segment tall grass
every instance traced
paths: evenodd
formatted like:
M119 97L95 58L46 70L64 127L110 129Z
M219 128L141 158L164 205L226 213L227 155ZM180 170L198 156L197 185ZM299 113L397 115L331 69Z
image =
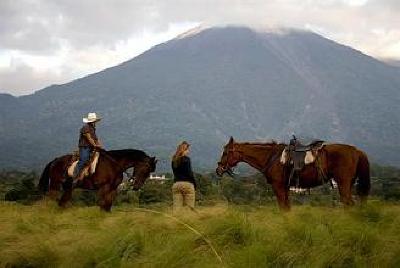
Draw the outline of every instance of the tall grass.
M282 214L273 206L255 207L220 204L210 207L198 207L198 214L188 211L179 215L174 215L178 220L171 219L170 207L156 208L161 214L137 210L133 207L116 207L112 213L102 213L95 207L60 209L52 203L38 203L32 207L9 203L0 204L0 267L213 267L388 267L400 267L400 206L372 203L365 207L351 209L305 206L295 206L291 212ZM210 241L222 259L222 264L218 259L207 241ZM197 232L192 231L188 226L193 227Z

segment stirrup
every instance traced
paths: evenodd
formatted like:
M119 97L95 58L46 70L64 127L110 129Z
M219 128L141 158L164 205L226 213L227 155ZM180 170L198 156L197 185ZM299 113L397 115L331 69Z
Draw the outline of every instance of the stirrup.
M80 170L78 174L75 177L74 175L72 183L73 187L74 187L78 185L83 181L85 176L84 175L83 169L81 170Z
M83 177L82 179L78 179L74 178L72 182L72 187L75 188L82 185L83 183Z

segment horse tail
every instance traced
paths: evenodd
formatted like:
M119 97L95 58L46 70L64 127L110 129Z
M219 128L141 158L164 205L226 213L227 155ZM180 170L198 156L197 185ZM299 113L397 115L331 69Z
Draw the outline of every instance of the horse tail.
M364 152L360 151L359 152L359 157L357 167L357 174L358 180L357 189L357 193L362 199L367 197L369 193L371 185L370 180L370 166L369 161L367 156Z
M51 164L52 164L54 160L48 163L44 169L39 180L38 187L39 191L43 194L47 193L49 189L50 176L49 176Z

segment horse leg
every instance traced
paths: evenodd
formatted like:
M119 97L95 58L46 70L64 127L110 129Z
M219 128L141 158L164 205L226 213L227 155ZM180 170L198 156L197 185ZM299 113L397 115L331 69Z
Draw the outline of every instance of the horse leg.
M352 199L352 187L353 179L351 178L341 177L338 181L337 179L339 192L340 196L340 199L343 204L347 206L351 206L354 205L354 201Z
M49 190L48 197L49 195L50 200L57 200L58 192L57 190Z
M49 190L48 195L51 200L56 200L60 191L61 186L59 182L54 180L50 180Z
M63 189L64 191L58 203L60 205L58 206L65 207L67 203L67 202L71 200L72 196L73 187L72 186L72 180L67 180L63 185Z
M111 188L109 184L105 184L99 189L98 194L98 204L102 210L107 211L105 212L110 212L113 200L116 193L116 190Z
M273 182L272 187L276 196L279 207L282 211L289 211L290 209L290 205L288 197L288 187L282 183L274 183Z

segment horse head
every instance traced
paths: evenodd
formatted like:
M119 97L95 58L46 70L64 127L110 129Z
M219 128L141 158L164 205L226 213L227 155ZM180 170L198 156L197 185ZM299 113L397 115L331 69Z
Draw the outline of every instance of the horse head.
M233 138L234 137L231 137L227 144L224 146L224 150L222 154L221 158L216 169L216 175L221 176L225 173L229 173L227 174L231 176L233 175L233 171L232 169L237 165L240 160L240 154L235 148L235 142Z
M151 157L147 156L146 157L136 163L134 167L134 171L132 175L132 189L136 191L140 189L143 185L146 180L150 175L150 173L154 172L156 168L157 160L155 157Z

